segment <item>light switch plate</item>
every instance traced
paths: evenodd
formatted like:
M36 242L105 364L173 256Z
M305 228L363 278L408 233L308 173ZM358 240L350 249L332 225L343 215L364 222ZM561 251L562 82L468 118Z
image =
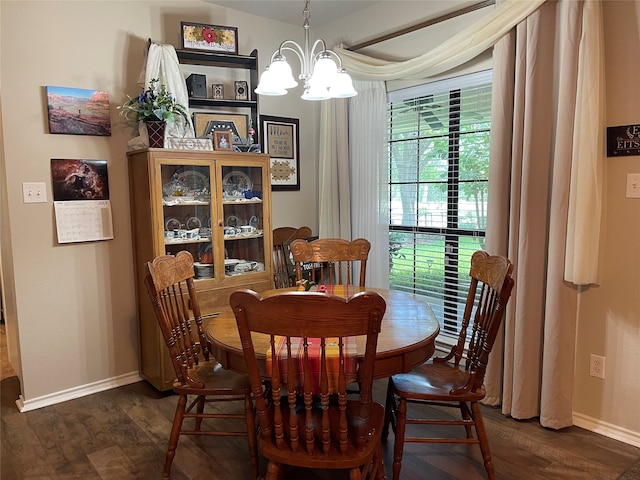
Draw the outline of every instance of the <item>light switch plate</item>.
M23 203L46 203L47 201L46 187L44 182L23 182Z
M640 173L627 173L627 179L626 198L640 198Z

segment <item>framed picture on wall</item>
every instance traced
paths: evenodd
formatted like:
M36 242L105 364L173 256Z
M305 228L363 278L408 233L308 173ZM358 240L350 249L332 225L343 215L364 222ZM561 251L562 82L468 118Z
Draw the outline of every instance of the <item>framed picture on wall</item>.
M109 93L105 91L55 86L47 86L46 89L49 130L50 134L60 134L106 136L111 136L111 127L109 109Z
M273 191L293 191L300 190L300 180L299 125L299 119L261 115L260 120L261 125L260 134L264 153L268 153L271 158L271 186Z
M186 22L181 22L182 38L182 48L187 49L238 55L238 44L237 40L238 34L238 29L233 27Z

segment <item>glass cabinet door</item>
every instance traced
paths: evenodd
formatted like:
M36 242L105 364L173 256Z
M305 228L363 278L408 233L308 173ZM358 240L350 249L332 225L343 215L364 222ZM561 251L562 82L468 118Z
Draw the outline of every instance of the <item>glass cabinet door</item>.
M175 255L178 251L187 250L194 256L196 279L214 278L214 248L211 213L211 168L207 165L163 164L160 167L162 187L162 204L164 228L164 244L166 253Z
M241 276L265 271L265 252L263 212L263 198L265 170L262 165L229 165L219 164L218 170L221 181L221 204L222 208L220 224L223 230L224 247L225 277Z

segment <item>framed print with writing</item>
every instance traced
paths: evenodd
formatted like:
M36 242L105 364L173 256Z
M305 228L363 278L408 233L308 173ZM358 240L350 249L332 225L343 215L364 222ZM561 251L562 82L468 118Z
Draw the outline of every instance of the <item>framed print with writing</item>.
M238 40L237 42L238 30L236 27L221 26L186 22L181 22L182 38L182 48L187 49L238 55Z
M300 174L299 169L300 165L299 142L299 119L260 115L261 126L260 133L264 153L268 153L271 158L271 185L273 191L289 191L300 190Z

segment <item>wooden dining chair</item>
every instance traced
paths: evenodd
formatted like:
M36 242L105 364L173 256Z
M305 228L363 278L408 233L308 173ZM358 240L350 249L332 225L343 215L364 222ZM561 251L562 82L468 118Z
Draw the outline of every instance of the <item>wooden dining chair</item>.
M361 238L351 241L338 238L321 238L310 242L296 240L291 243L291 251L295 265L297 282L307 277L315 283L338 284L350 285L355 282L352 276L360 272L357 281L359 286L365 286L366 268L369 253L371 246L368 240ZM305 270L304 266L312 266L309 270Z
M259 425L259 442L262 455L268 460L266 480L275 480L292 467L319 469L349 469L349 480L384 478L380 437L384 418L384 407L372 400L373 371L378 335L386 306L385 300L375 292L360 292L347 299L318 292L285 291L263 298L255 291L241 290L231 294L230 302L235 315L249 373ZM252 334L268 334L270 347L267 352L255 350ZM366 350L361 364L357 364L355 336L366 336ZM347 398L347 384L357 379L360 384L359 394ZM260 370L258 357L267 354L266 372ZM263 379L270 387L265 394Z
M274 288L283 288L290 287L295 285L295 275L291 274L293 265L290 258L290 242L296 239L306 239L312 236L311 228L305 226L300 228L290 227L279 227L273 230L273 254Z
M203 322L193 281L194 275L193 257L188 251L182 251L174 255L159 256L146 264L145 284L149 295L176 374L173 390L179 395L163 471L163 479L169 479L172 464L180 435L247 436L253 477L257 478L258 464L256 429L253 405L248 377L221 368L219 362L210 357L208 344L203 328ZM211 402L243 402L244 414L205 412L205 406ZM245 421L244 428L235 430L224 429L228 419ZM215 428L204 429L203 419L220 419ZM188 418L194 419L193 428L185 428L184 421ZM190 396L193 400L187 407Z
M464 312L457 342L446 357L433 359L408 373L393 375L388 383L384 430L382 436L387 439L390 424L395 434L393 469L393 480L399 480L404 442L435 443L456 443L479 444L488 478L494 480L495 476L488 439L478 402L485 397L484 378L490 353L504 314L514 283L512 276L513 265L506 257L492 256L483 251L477 251L472 255L470 273L471 279ZM439 418L408 418L407 404L435 405L460 409L461 418L448 420ZM407 425L464 426L466 436L453 438L407 436ZM474 438L472 426L477 434Z

